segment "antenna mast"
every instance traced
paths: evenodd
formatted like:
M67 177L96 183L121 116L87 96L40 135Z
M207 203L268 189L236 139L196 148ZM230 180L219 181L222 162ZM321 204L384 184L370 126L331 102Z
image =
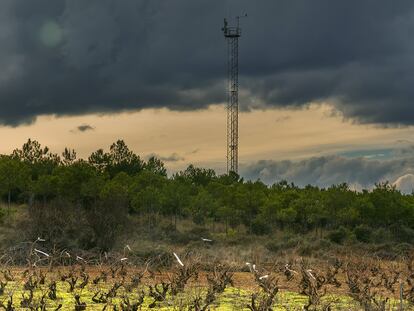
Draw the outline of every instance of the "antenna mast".
M238 40L241 35L241 30L239 24L240 16L236 16L237 23L237 27L229 27L228 24L227 19L224 19L224 25L222 29L228 45L228 88L227 111L227 173L233 172L238 173L238 112L239 108L238 99L238 93L239 87L238 74L239 70L238 65Z

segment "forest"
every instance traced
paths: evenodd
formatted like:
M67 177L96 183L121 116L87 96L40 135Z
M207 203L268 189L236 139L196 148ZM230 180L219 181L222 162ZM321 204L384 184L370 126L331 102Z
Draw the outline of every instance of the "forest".
M211 236L210 232L218 232L225 237L237 235L271 237L277 232L283 232L296 237L306 236L319 237L333 244L354 243L394 243L410 249L414 238L414 195L403 195L388 182L377 184L374 189L356 192L345 183L322 189L311 185L301 188L285 181L267 185L260 181L245 180L236 174L219 175L212 169L199 168L191 165L186 169L168 176L164 163L155 157L144 160L128 148L124 140L119 140L111 145L108 151L101 149L94 152L86 159L78 159L75 150L66 148L61 155L55 154L35 140L29 140L21 148L0 157L1 226L8 226L12 221L16 224L13 237L8 239L32 240L39 236L47 240L51 245L61 248L82 249L111 250L135 229L156 235L158 229L163 228L178 241L188 242L188 237L178 234L177 224L184 222L192 226L192 233L199 231L198 238ZM268 249L276 249L281 245L269 239Z

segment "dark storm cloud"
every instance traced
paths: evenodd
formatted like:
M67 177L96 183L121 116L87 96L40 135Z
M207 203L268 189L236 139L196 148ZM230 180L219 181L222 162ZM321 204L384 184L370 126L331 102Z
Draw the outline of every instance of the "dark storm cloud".
M240 57L243 108L282 106L301 106L313 101L331 100L348 117L364 122L399 124L414 124L414 110L412 103L414 96L414 45L412 41L414 30L414 2L410 0L391 1L385 0L358 0L342 1L320 0L269 1L227 0L179 0L173 1L151 0L37 0L3 0L0 5L0 123L14 125L31 122L40 114L76 114L119 111L152 107L167 107L171 109L190 110L225 101L226 45L220 31L223 16L248 12L249 17L242 20L243 32Z
M77 126L76 131L79 132L93 131L95 128L93 126L86 124L81 125Z
M160 160L164 162L175 162L184 161L185 159L185 158L176 153L172 153L172 154L167 156L163 156L158 154L153 153L145 157L148 159L152 157L158 158Z
M271 184L282 180L286 180L294 183L300 186L304 186L310 184L322 187L327 187L331 185L346 182L357 188L372 188L377 182L386 181L394 182L400 177L405 175L414 173L414 157L410 156L405 158L397 158L389 160L373 160L362 157L356 158L348 158L335 155L331 156L315 157L295 162L293 161L260 161L247 166L242 169L241 175L252 180L259 179L266 183Z

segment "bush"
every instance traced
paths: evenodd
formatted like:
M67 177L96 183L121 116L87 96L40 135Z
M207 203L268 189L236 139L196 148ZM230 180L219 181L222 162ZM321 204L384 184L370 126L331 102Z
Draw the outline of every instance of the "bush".
M412 254L413 248L414 247L410 244L406 243L399 243L401 244L396 245L394 249L399 256L408 257L411 252Z
M291 235L284 237L283 240L272 240L268 242L265 246L269 251L274 252L279 252L279 251L291 249L296 247L301 243L301 239L298 238L300 237L294 236L289 236Z
M193 215L192 219L195 224L198 225L204 225L205 223L205 217L202 213L198 213L194 215Z
M252 222L251 227L252 233L258 235L262 235L269 234L271 231L270 227L267 225L265 221L259 218L257 218Z
M180 244L183 245L187 244L192 241L194 241L194 237L188 234L189 233L184 233L177 230L173 231L172 231L167 235L169 242L176 244Z
M301 256L311 256L314 250L314 248L312 244L306 240L304 240L300 245L298 248L298 254Z
M185 232L184 232L174 229L175 230L165 231L168 240L173 243L185 245L191 242L196 241L201 241L201 238L210 238L210 235L208 229L201 227L195 227L190 230Z
M197 226L188 231L188 234L194 237L199 240L202 238L210 238L210 233L208 229L204 227L199 227Z
M90 229L85 220L82 212L77 210L73 203L59 198L57 198L46 204L34 204L28 207L28 216L27 223L21 226L24 235L31 240L35 240L37 237L41 237L50 243L51 246L55 245L62 248L69 248L76 247L79 241L81 248L92 248L96 246L94 233ZM86 239L92 242L87 245L83 242Z
M95 205L88 209L86 216L87 221L94 234L94 238L97 247L104 251L108 251L116 244L116 240L126 229L128 221L128 202L124 197L117 195L107 196L100 199Z
M2 207L0 205L0 223L3 224L4 222L4 221L6 214L6 210Z
M346 240L348 236L348 232L346 228L342 227L341 227L336 230L332 231L328 236L328 239L332 242L339 244L341 244Z
M168 235L169 234L172 232L178 231L177 230L177 228L173 225L175 224L170 223L166 223L168 224L161 225L161 229L164 233Z
M395 239L396 240L400 243L413 243L414 239L414 230L410 228L403 225L399 226L397 225L393 225L391 228L392 231Z
M382 243L389 242L391 239L392 241L392 236L389 230L383 228L379 228L373 231L372 232L371 237L371 241L373 241L375 243Z
M281 243L277 241L273 241L273 240L265 244L266 249L270 250L269 251L277 253L278 252L283 249L283 247Z
M331 241L323 238L319 240L317 244L318 244L318 249L325 250L331 250L332 246L332 245Z
M397 258L397 254L395 252L387 250L380 250L374 253L374 255L378 258L382 260L396 260Z
M288 248L293 248L299 245L302 240L302 239L297 236L292 236L285 239L284 239L283 243L283 247Z
M257 237L256 237L252 235L241 233L233 229L228 229L228 234L222 233L212 235L211 239L216 243L222 243L226 245L232 245L240 246L249 245L254 242L257 241Z
M236 229L241 223L241 221L239 217L231 217L228 219L228 223L231 228Z
M397 254L393 247L394 245L391 243L385 243L378 245L374 248L373 253L375 256L383 260L394 260L397 258Z
M372 231L369 227L363 225L359 225L361 226L357 226L354 230L354 233L356 238L359 242L368 243L371 241L371 237Z

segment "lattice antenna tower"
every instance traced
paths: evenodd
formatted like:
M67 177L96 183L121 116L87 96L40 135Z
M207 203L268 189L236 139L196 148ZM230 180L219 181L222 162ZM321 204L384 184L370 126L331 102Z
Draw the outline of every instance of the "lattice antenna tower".
M228 45L228 87L227 110L227 173L233 172L238 173L238 115L239 107L238 98L239 84L238 75L239 71L238 62L238 42L241 35L240 20L241 16L236 16L236 26L229 26L227 19L224 19L224 25L222 29L223 33ZM241 17L247 17L247 15Z

